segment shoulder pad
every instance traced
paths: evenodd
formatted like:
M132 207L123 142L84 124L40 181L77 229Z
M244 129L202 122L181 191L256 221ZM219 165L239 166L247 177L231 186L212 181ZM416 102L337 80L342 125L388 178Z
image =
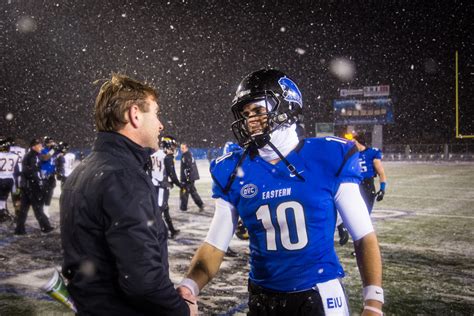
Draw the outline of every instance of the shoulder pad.
M244 151L236 151L234 152L230 152L217 158L211 162L210 168L210 172L212 177L216 184L224 188L230 176L242 155Z

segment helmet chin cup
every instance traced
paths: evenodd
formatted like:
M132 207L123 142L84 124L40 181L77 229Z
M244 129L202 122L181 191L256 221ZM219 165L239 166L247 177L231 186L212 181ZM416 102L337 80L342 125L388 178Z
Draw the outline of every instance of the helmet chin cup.
M251 143L253 143L257 148L261 148L268 144L271 138L270 134L266 133L260 133L251 136Z
M277 115L271 120L277 124L282 124L288 121L289 117L288 117L287 113L284 113Z

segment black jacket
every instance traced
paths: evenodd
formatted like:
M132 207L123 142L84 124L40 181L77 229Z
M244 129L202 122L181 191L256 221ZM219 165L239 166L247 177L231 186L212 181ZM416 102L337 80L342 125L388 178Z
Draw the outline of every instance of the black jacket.
M22 164L21 179L20 184L23 189L27 189L40 192L41 178L39 162L39 153L38 153L30 148L30 149L23 159Z
M189 315L189 308L185 302L177 293L169 278L167 240L167 230L163 222L157 203L156 191L147 172L150 166L150 151L136 144L121 134L102 132L99 133L92 152L73 172L66 181L60 199L61 234L64 257L62 272L69 281L68 288L79 310L79 315Z
M197 180L200 178L199 175L198 169L195 161L190 151L186 151L188 152L182 154L181 161L181 167L180 178L181 182L192 182Z

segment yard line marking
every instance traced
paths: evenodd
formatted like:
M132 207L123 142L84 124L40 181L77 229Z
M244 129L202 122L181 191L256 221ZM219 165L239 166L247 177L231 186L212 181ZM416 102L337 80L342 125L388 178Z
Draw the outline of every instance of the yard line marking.
M440 253L443 255L460 255L469 257L473 253L472 250L447 248L439 248L427 247L412 245L407 245L405 244L401 245L397 243L379 242L379 246L380 246L383 252L385 248L405 250L415 251L423 253L428 251L435 253Z
M474 216L455 215L451 215L439 214L426 213L414 211L412 214L417 215L433 217L442 217L451 218L468 219L474 219Z
M404 188L409 188L423 189L431 190L435 189L444 190L458 190L463 192L464 193L473 192L474 194L474 189L472 189L461 187L446 186L432 185L434 186L425 185L421 188L420 187L419 185L408 185L399 183L395 184L391 183L391 187L395 187L399 188L403 187Z
M468 198L454 197L456 198L450 197L444 197L428 196L424 196L404 195L397 195L391 194L388 196L393 197L402 198L407 199L405 198L418 199L438 199L445 200L464 201L474 201L474 198Z
M429 209L423 208L423 212L415 209L408 210L392 209L374 209L371 215L372 219L383 219L399 217L406 216L415 215L433 217L459 218L460 219L474 219L474 216L462 215L438 214L426 212L426 211L439 212L439 209Z

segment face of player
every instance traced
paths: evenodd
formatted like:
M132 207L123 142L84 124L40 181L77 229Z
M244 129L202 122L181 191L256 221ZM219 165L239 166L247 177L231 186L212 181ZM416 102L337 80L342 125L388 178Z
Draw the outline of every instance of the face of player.
M187 145L183 144L181 144L180 147L182 153L184 153L188 151L188 149Z
M163 129L163 125L159 119L159 107L155 99L151 97L147 98L148 106L148 112L142 112L143 122L141 126L142 143L141 145L145 147L149 147L157 150L159 149L158 142L159 137L160 133Z
M264 130L267 126L267 112L266 107L253 103L249 103L243 107L242 114L246 119L247 129L251 135L259 134L263 133Z

